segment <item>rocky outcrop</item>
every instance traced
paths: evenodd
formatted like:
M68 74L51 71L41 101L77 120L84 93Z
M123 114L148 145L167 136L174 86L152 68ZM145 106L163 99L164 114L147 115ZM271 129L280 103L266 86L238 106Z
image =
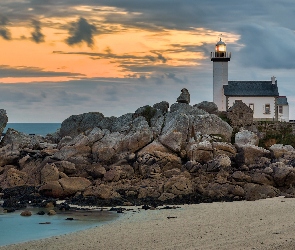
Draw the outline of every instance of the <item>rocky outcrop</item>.
M295 196L295 157L293 146L275 144L268 150L258 146L258 136L244 129L235 135L235 145L230 143L233 129L216 115L211 113L217 112L213 103L203 102L194 106L189 105L189 94L184 88L177 103L172 104L169 111L169 103L163 101L154 105L146 105L120 117L105 117L100 113L88 113L70 117L63 122L60 131L52 136L41 137L28 135L9 129L0 144L0 187L5 195L5 206L24 207L26 202L42 203L46 199L66 198L68 202L91 205L108 206L130 204L134 205L145 204L153 205L164 204L207 202L215 201L252 200L282 195ZM25 194L20 191L27 190Z
M0 137L5 128L8 122L8 118L5 110L4 109L0 109Z

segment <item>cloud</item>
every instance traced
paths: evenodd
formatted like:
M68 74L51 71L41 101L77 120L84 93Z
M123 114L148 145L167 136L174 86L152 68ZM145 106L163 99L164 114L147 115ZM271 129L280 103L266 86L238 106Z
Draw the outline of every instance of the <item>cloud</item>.
M91 57L93 60L108 59L112 61L112 63L117 63L122 69L122 71L128 71L146 73L150 73L156 71L169 67L166 63L169 59L165 57L162 53L155 51L150 51L148 55L142 53L132 54L123 53L125 54L118 54L112 53L111 49L108 47L105 51L100 53L96 52L73 52L55 51L52 52L57 54L74 55L83 55ZM172 67L174 66L169 66Z
M183 79L176 77L177 76L173 73L165 73L165 75L168 79L172 79L177 83L182 83L180 84L187 83L187 79L185 78Z
M0 35L3 39L7 40L11 40L11 34L9 30L8 30L6 26L8 23L8 18L4 16L0 16Z
M264 69L290 69L295 68L295 61L290 59L295 58L295 36L294 31L283 27L274 26L267 24L257 24L254 23L242 26L239 28L241 36L238 42L243 45L242 49L238 52L236 54L240 63L245 66L250 67L256 67Z
M85 18L82 17L81 16L77 22L72 22L69 29L69 34L70 36L66 39L66 43L69 45L73 45L83 43L81 42L86 42L89 47L92 47L94 44L93 38L95 30L96 31L97 30L95 26L91 24L89 24Z
M36 20L35 21L33 18L32 23L34 30L31 34L32 37L31 38L34 42L39 43L46 41L44 39L44 34L42 34L41 29L40 21Z
M52 77L67 76L71 77L78 76L82 76L84 75L79 73L65 72L45 71L44 69L36 67L24 67L26 66L13 67L5 65L0 65L0 78L7 78L12 77L16 78L33 77Z

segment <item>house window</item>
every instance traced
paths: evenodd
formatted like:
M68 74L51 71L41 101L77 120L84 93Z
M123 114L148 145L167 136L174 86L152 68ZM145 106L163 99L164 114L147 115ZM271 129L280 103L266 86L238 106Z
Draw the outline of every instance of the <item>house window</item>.
M254 112L254 105L255 104L251 103L250 102L249 106Z
M265 114L270 114L270 104L265 104Z
M280 105L278 107L278 112L279 114L283 114L283 107L284 106Z

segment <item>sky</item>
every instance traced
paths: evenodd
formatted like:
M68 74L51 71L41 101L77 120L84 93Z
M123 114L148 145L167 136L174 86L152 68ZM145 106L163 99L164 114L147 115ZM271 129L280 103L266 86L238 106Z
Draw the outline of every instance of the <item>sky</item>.
M117 116L133 112L139 107L165 101L174 104L183 87L189 90L192 104L213 100L213 73L210 52L214 51L216 43L221 36L232 56L229 66L229 80L270 80L274 75L278 82L280 95L287 95L290 107L290 119L295 119L295 90L294 86L295 72L295 5L293 0L266 0L246 1L226 0L222 1L212 0L202 1L192 0L6 0L0 2L0 108L7 111L9 122L61 122L69 116L90 112L100 112L107 116Z

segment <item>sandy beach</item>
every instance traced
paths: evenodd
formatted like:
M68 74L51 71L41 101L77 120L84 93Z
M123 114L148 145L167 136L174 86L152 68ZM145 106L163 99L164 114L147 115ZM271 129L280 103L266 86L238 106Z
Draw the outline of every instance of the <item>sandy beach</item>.
M228 203L224 202L207 204L184 205L177 209L163 210L138 210L138 207L133 210L137 212L129 211L125 212L120 218L105 225L87 230L60 236L18 244L0 247L1 250L24 249L30 250L53 249L162 249L295 249L295 199L289 199L281 197L255 201L240 201Z

